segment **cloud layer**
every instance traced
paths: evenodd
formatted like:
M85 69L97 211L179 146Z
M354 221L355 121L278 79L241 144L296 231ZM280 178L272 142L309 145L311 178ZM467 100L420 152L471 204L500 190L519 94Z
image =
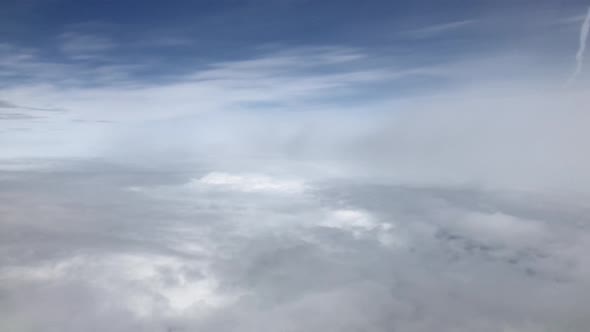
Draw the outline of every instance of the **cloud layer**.
M82 329L169 331L257 331L261 329L300 331L353 331L358 329L420 331L496 331L581 330L588 324L583 297L575 295L589 290L590 271L585 259L590 237L585 225L589 207L582 201L522 192L495 192L464 188L406 187L351 183L346 181L306 182L307 190L277 196L276 190L246 190L242 187L207 183L221 172L165 176L161 174L96 165L93 172L71 165L51 168L51 173L36 171L14 171L2 173L1 292L2 328L19 331L78 331ZM282 178L266 173L265 182L286 183ZM245 179L244 175L224 173L223 179Z
M418 1L314 2L306 1L184 2L184 8L152 1L109 3L81 4L56 0L1 4L0 8L0 128L0 331L29 332L338 331L505 331L589 331L590 231L590 158L585 148L590 139L589 80L582 68L588 19L583 22L579 5L567 2L432 2ZM576 84L564 85L577 46Z

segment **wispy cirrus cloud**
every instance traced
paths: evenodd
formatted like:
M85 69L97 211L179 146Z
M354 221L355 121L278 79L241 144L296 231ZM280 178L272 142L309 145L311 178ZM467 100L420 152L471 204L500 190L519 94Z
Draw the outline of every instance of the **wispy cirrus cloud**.
M97 35L74 32L67 32L59 36L60 50L67 56L73 59L78 60L90 59L104 56L105 53L115 48L116 44L109 38Z
M32 93L37 94L36 103L53 104L58 102L64 108L77 110L81 113L105 116L111 111L119 118L136 119L139 109L145 118L175 116L203 112L234 110L252 102L280 105L280 107L294 109L306 104L311 104L312 99L322 97L326 98L331 94L337 95L339 90L367 84L383 82L417 74L419 70L376 69L364 68L361 62L366 55L355 49L333 47L329 48L313 48L274 52L250 59L228 62L212 63L205 67L189 70L172 81L155 84L138 80L132 73L134 67L108 65L96 68L77 64L65 65L55 68L52 63L33 58L13 66L21 73L32 76L35 70L41 73L36 82L16 83L5 90L4 95L20 103ZM72 75L79 78L72 81ZM54 84L47 84L50 79ZM346 65L351 67L343 70Z
M35 107L20 105L15 104L7 101L1 100L0 101L0 108L13 109L29 110L33 111L54 112L66 112L67 110L59 108L51 108Z
M468 28L472 25L477 23L477 19L468 19L464 20L461 20L443 23L437 24L415 29L405 30L401 32L404 35L412 37L421 38L432 37L459 29Z

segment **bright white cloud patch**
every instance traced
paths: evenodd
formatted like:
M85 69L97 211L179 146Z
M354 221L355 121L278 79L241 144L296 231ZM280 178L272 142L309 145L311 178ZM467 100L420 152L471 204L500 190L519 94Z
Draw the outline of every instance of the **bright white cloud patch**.
M255 193L269 193L290 194L301 193L305 191L306 187L305 182L298 180L293 180L277 178L266 175L256 174L232 174L220 172L213 172L191 182L192 185L208 187L236 191Z
M359 238L371 234L375 236L382 245L389 246L400 243L398 236L394 232L394 224L381 222L377 218L367 211L352 209L338 209L329 211L319 225L323 227L336 229L352 233L354 237Z
M320 224L327 227L351 230L360 230L369 231L375 229L379 225L370 214L364 211L348 209L343 210L338 210L330 211L326 220Z
M192 262L192 264L177 258L158 255L111 254L113 255L88 256L82 255L55 262L48 262L42 265L24 266L8 266L0 268L0 282L43 282L47 283L64 281L77 282L88 280L91 284L102 292L119 298L118 304L122 305L128 310L141 317L148 317L155 314L162 315L177 315L186 310L204 311L229 304L234 298L219 292L217 280L208 274L206 262Z

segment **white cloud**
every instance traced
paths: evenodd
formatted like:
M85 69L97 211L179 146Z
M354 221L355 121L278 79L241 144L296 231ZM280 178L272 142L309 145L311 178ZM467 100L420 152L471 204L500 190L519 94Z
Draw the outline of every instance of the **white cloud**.
M380 222L377 218L367 211L356 209L335 209L327 212L326 216L319 222L319 226L336 229L352 233L354 237L359 238L370 236L375 236L378 242L385 246L401 245L402 241L398 234L395 233L395 226L391 223Z
M590 32L590 7L589 7L586 15L580 29L579 40L579 46L578 50L576 54L576 67L574 72L568 81L570 82L574 81L580 74L582 72L582 68L584 60L584 55L589 32Z
M81 60L84 59L89 59L99 57L103 55L105 51L109 51L115 47L115 43L111 39L104 37L95 35L78 33L79 32L68 32L63 34L59 37L61 44L61 51L66 55L73 59Z
M533 245L538 245L540 241L546 240L548 237L542 223L538 221L524 219L504 214L499 212L493 213L482 213L475 212L466 214L457 220L451 222L453 229L468 238L490 244L496 244L507 245L513 248L525 247Z
M371 215L364 211L349 209L339 210L329 211L328 219L323 221L320 225L327 227L350 230L355 230L370 231L378 227L378 224Z
M463 28L473 24L477 21L472 19L468 19L466 20L462 20L431 25L426 27L410 30L403 31L402 33L409 36L422 38L436 36L443 33Z
M88 156L145 163L162 163L169 160L198 160L212 163L212 169L225 169L216 160L235 160L242 164L259 157L259 164L270 158L318 165L316 169L331 168L342 175L363 174L395 181L453 184L471 183L498 187L585 190L590 182L590 159L579 151L579 143L587 140L587 92L583 85L566 91L554 83L563 79L560 65L547 66L531 55L495 54L486 57L439 63L431 67L401 68L394 57L385 62L365 51L343 47L294 49L274 52L238 61L215 63L203 68L190 68L177 80L153 85L132 80L133 67L87 68L83 64L67 65L42 61L33 52L5 47L7 63L2 69L40 78L43 83L12 84L2 90L2 99L17 104L70 109L70 114L53 115L42 121L19 120L18 125L31 124L31 132L2 132L4 157L24 157L50 155ZM432 90L411 90L409 94L399 93L397 88L385 89L417 75L447 82ZM91 126L83 121L112 120L119 125ZM365 96L374 84L384 91L375 98ZM255 165L245 172L237 164L234 173L258 172ZM88 81L101 84L82 85Z
M287 326L299 331L314 327L330 331L346 330L349 323L361 328L370 326L381 332L395 328L418 331L447 330L494 330L499 325L522 327L522 316L530 317L536 327L554 323L557 331L564 320L587 324L587 316L576 295L588 287L589 269L584 259L590 242L584 227L587 206L579 210L568 197L540 197L448 188L403 187L354 181L304 183L314 189L302 194L279 195L285 176L264 176L263 195L242 191L244 182L251 191L249 173L224 173L220 176L200 176L192 186L183 185L191 175L171 169L151 172L142 169L104 167L87 162L78 167L57 165L47 172L19 170L0 187L0 211L8 222L0 223L0 270L0 318L11 330L36 331L51 323L62 331L78 331L99 326L106 331L159 331L169 329L209 331L249 331ZM314 319L310 324L299 323L298 314ZM317 315L317 308L326 308L334 316ZM338 318L343 312L350 316L345 325ZM496 308L494 319L489 318L490 306ZM499 292L511 301L499 301ZM459 328L452 323L466 319Z
M220 172L213 172L191 182L191 186L203 186L215 188L219 188L223 190L231 190L255 193L255 192L266 193L293 194L302 193L306 190L306 185L302 180L283 179L277 178L262 174L232 174Z
M157 255L106 254L104 255L79 255L55 262L48 262L31 266L5 266L0 269L0 280L6 283L21 282L41 282L46 283L83 281L95 286L102 292L118 298L119 303L139 317L148 317L155 314L162 316L177 316L186 310L203 311L228 305L237 298L235 293L231 296L221 294L216 278L207 275L205 262L186 262L178 258ZM201 275L195 276L187 273L192 269L199 269Z

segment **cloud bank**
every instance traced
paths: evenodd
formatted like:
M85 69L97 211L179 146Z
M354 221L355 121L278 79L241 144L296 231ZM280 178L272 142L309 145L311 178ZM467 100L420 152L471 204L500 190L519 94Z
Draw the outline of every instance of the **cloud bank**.
M590 237L585 226L589 208L585 201L527 192L498 192L465 188L407 187L340 181L306 181L307 190L277 196L274 190L254 191L236 187L205 186L195 191L195 179L212 179L218 173L169 174L95 165L94 171L71 164L51 167L51 174L37 170L3 172L0 211L4 218L1 226L0 313L3 328L18 331L76 331L95 328L122 331L144 330L151 331L256 331L262 329L285 329L293 331L352 331L369 327L375 331L403 330L408 331L492 331L503 330L534 331L541 329L582 331L588 323L585 300L577 295L589 288L590 269L585 259ZM264 180L281 184L280 177L265 174ZM223 179L242 179L246 176L225 173Z

